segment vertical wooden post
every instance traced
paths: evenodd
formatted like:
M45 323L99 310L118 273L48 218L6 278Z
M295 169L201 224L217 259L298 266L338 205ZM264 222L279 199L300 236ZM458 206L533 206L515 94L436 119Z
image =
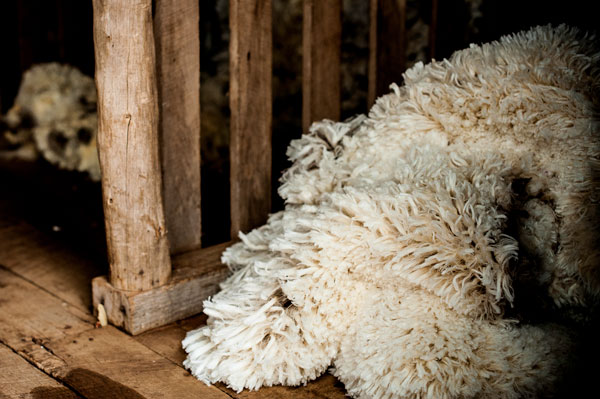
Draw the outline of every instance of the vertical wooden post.
M370 37L369 70L368 101L369 108L377 97L388 92L390 84L395 82L400 84L402 80L402 74L405 70L406 60L406 0L370 0Z
M147 290L166 283L171 273L171 269L161 193L161 179L158 146L158 109L155 64L155 47L152 20L152 0L123 1L115 0L93 0L94 16L94 34L99 122L98 142L102 178L103 198L111 274L110 281L116 289L136 291Z
M302 125L305 132L313 121L328 118L334 120L340 120L340 73L341 51L341 22L342 0L304 0L303 25L303 72L302 76L303 94Z
M271 206L271 150L272 104L272 13L270 0L230 0L230 99L231 117L230 150L231 236L236 237L239 231L247 231L265 222Z
M438 13L438 0L431 0L431 19L429 27L428 46L429 44L429 56L430 60L435 58L437 38Z
M201 206L200 99L200 55L199 4L197 0L155 0L154 29L156 44L156 50L160 117L160 142L163 177L163 188L166 224L172 253L178 253L200 247L201 241Z

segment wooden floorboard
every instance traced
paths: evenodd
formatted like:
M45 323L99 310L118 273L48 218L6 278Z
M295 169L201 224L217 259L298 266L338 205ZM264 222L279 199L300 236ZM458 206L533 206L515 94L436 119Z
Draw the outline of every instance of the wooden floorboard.
M201 315L177 322L133 337L113 327L96 328L96 321L90 311L90 280L97 272L93 262L75 254L62 244L49 238L22 222L6 222L11 218L3 218L0 207L0 267L0 341L11 354L7 367L15 363L48 382L43 384L34 379L24 381L18 394L0 392L6 397L35 397L29 394L38 387L50 387L45 391L39 391L51 399L50 393L66 397L103 398L253 398L257 399L270 398L344 398L344 388L332 376L326 375L302 387L272 387L253 392L236 393L221 384L209 387L192 377L181 365L186 356L180 344L186 332L204 325L206 317Z
M0 344L0 398L39 399L76 399L81 397L69 388L48 376L28 362L5 345Z

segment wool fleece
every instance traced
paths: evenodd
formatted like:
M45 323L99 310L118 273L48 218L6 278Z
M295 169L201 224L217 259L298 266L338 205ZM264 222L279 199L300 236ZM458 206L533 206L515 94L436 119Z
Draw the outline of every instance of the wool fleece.
M266 225L240 237L241 241L224 251L223 260L233 271L218 293L203 303L208 325L189 333L182 343L189 356L184 364L196 377L208 384L221 381L237 391L276 384L299 385L315 378L328 369L344 383L349 395L358 398L511 398L551 394L570 358L574 341L572 331L556 320L585 320L599 293L599 249L600 149L599 118L600 58L595 38L563 25L538 27L455 53L449 60L416 65L405 73L404 86L391 85L392 92L378 99L369 114L341 123L326 121L315 123L308 134L291 143L287 153L294 164L283 175L279 193L287 202L284 210L271 216Z

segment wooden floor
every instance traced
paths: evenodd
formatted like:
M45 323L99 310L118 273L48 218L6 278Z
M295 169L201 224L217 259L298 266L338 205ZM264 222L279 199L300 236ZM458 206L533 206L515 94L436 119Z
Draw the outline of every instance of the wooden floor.
M221 385L207 386L195 379L181 365L185 355L180 343L187 331L205 324L205 316L197 316L133 337L111 326L98 328L90 310L91 302L90 282L92 277L99 274L98 269L90 260L75 253L53 238L43 234L21 221L9 218L0 201L0 398L119 398L123 399L148 398L344 398L344 386L328 374L305 386L296 388L278 387L264 388L258 391L236 393Z

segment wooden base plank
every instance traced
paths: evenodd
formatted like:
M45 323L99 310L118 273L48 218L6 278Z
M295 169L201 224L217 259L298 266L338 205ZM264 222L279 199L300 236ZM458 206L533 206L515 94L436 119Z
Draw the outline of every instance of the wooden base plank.
M81 397L67 387L42 372L30 364L24 359L15 353L5 345L0 344L0 397L9 399L37 399L41 398L52 399L75 399Z
M226 243L182 254L173 259L173 270L171 280L165 285L151 290L140 292L134 292L119 290L113 287L105 276L92 279L93 297L93 305L96 313L99 303L104 306L110 323L124 329L134 335L175 321L199 313L202 309L202 302L209 296L217 292L219 285L227 276L229 272L226 266L222 265L220 261L221 252L231 243Z

